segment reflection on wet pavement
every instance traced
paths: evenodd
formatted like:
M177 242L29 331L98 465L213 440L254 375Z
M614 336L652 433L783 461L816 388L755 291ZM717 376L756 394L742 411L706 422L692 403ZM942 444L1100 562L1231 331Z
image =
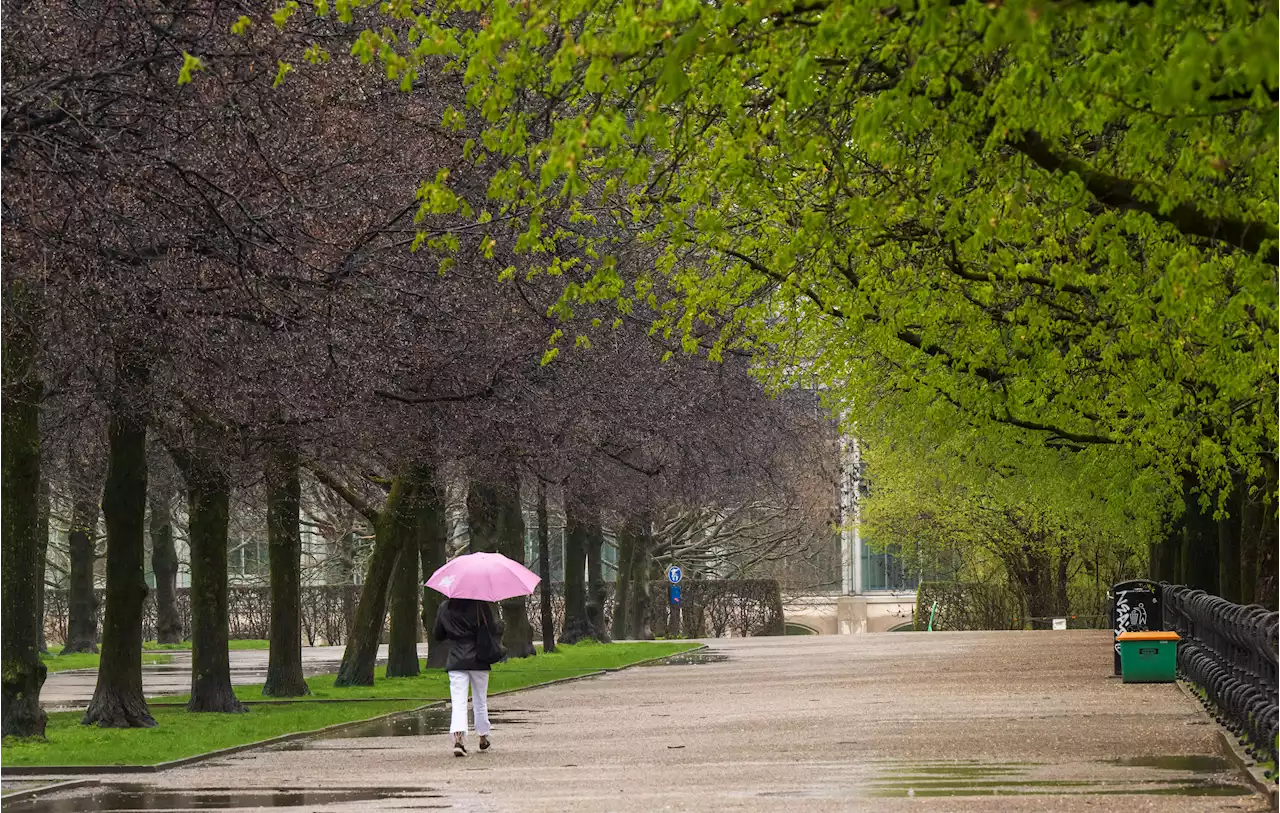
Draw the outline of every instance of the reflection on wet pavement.
M638 667L644 667L678 665L697 665L729 661L729 655L709 650L699 650L690 652L673 655L665 659L637 664Z
M425 736L448 734L450 726L450 710L442 706L417 710L348 726L337 732L332 732L296 739L268 747L272 751L326 750L364 750L378 747L373 745L351 746L344 741L376 738ZM527 710L512 709L491 714L491 723L499 731L506 726L526 725L532 721L518 715L522 713L527 714Z
M261 808L293 808L394 799L441 800L445 797L426 788L353 788L320 790L298 789L268 789L256 790L200 789L176 791L143 785L120 784L100 787L91 793L67 798L22 800L5 804L5 813L75 813L80 811L193 810L218 810L222 811ZM414 809L448 808L448 803L440 802L435 804L413 804Z
M1054 778L1061 766L1018 763L949 762L879 763L877 775L869 784L869 795L881 798L904 797L941 797L1067 795L1248 796L1255 792L1253 788L1237 781L1230 764L1224 758L1211 756L1134 757L1093 764L1087 772L1088 780ZM1167 776L1153 776L1149 770L1136 774L1123 768L1154 768L1167 771Z

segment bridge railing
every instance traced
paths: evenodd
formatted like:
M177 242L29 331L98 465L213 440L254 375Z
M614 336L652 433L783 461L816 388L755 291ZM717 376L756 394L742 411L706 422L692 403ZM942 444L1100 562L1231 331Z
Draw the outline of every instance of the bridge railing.
M1280 615L1257 605L1241 606L1197 589L1161 583L1165 628L1177 632L1181 638L1178 648L1178 670L1185 679L1199 688L1202 701L1219 722L1244 739L1246 747L1256 760L1271 763L1271 778L1276 777L1278 727L1280 723L1277 683L1277 653Z

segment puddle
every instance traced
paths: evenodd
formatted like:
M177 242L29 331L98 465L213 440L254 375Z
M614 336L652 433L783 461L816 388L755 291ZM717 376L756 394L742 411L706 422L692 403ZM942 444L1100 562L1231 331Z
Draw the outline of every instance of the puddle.
M729 661L729 656L723 653L703 650L673 655L662 660L639 664L640 667L679 665L696 665Z
M275 751L294 751L333 748L329 743L340 740L443 735L449 732L451 717L451 710L442 708L429 708L354 725L335 732L329 732L311 737L296 739L269 748ZM491 714L490 721L499 732L502 727L529 724L529 720L507 715L520 710L509 710L499 714Z
M1132 757L1100 763L1066 763L1062 765L1010 764L963 762L881 763L879 776L869 782L868 795L879 798L1074 795L1092 796L1115 795L1222 797L1254 795L1253 787L1225 780L1221 774L1231 771L1231 765L1224 758L1212 756ZM1164 775L1138 775L1120 768L1150 768L1172 773ZM1087 779L1056 778L1061 774L1091 777Z
M296 789L279 790L267 789L249 791L222 789L199 789L176 791L138 784L101 786L92 793L64 799L32 799L5 804L5 813L76 813L80 811L191 810L231 810L259 808L294 808L346 803L369 802L394 798L405 799L444 799L443 795L424 788L355 788L318 790ZM442 803L425 807L450 807Z
M1232 764L1224 757L1200 755L1190 755L1186 756L1171 756L1137 757L1115 760L1113 764L1128 767L1141 767L1168 770L1207 773L1229 771L1233 769Z

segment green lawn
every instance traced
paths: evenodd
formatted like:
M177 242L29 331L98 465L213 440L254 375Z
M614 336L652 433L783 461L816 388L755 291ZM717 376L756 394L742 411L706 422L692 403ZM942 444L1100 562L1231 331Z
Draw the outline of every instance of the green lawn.
M97 668L99 664L100 654L92 653L73 653L65 655L60 654L60 647L51 647L49 654L40 656L50 673L76 669ZM171 655L162 654L144 653L142 657L142 664L169 664L173 659Z
M365 719L391 712L411 709L421 704L411 701L350 704L306 704L257 707L247 714L193 714L181 709L158 708L153 710L158 726L150 729L107 729L80 725L83 712L62 712L49 714L45 740L5 738L3 746L3 766L80 765L114 764L135 765L153 764L265 739L291 732L311 730L334 724Z
M260 639L234 639L229 641L229 650L264 650L269 649L269 641ZM154 641L145 641L144 650L165 650L169 651L180 650L190 650L192 646L191 641L184 641L174 644L160 644Z
M2 761L5 767L52 765L154 764L299 731L307 731L342 722L352 722L414 707L448 697L447 676L439 670L413 678L385 679L385 668L379 667L374 687L334 688L332 674L308 679L315 699L367 698L376 702L256 704L247 714L192 714L181 708L164 707L152 709L159 725L155 728L122 730L80 726L81 712L50 713L46 741L4 739ZM495 665L489 691L496 693L675 654L697 647L695 643L679 642L602 644L588 642L560 648L556 653ZM261 686L243 686L235 691L244 699L262 700ZM183 696L156 698L168 703L185 701Z

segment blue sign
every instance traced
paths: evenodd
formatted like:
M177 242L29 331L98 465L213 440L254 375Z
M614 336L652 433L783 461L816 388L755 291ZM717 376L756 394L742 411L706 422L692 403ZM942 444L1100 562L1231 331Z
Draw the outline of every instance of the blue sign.
M679 605L681 602L681 589L679 585L674 583L669 586L669 600L671 605Z
M677 565L671 565L667 571L667 580L673 585L679 584L682 579L682 568Z

